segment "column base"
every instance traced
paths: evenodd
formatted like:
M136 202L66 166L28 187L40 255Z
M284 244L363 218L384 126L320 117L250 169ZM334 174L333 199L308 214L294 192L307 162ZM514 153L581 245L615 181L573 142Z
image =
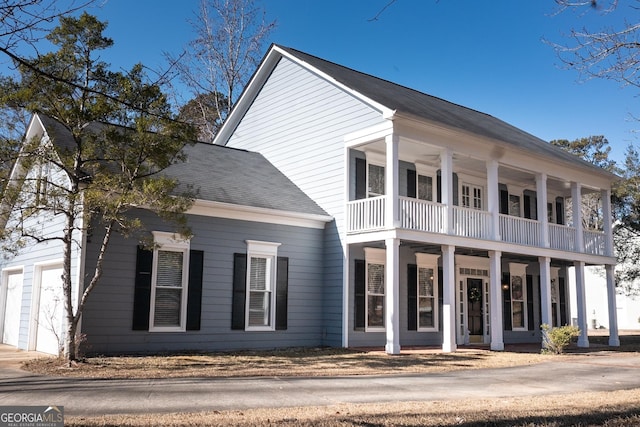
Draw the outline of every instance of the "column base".
M401 349L400 345L388 344L386 344L385 349L386 353L390 355L396 355L400 354L401 350Z
M588 348L589 346L589 341L587 337L580 337L577 342L577 346L583 348Z
M455 343L443 343L442 347L442 351L446 353L454 352L456 351L457 347Z
M619 338L615 337L617 338L610 337L608 343L609 346L614 347L618 347L620 346L620 342Z
M493 351L504 351L504 343L500 342L493 343L493 341L490 345L490 349Z

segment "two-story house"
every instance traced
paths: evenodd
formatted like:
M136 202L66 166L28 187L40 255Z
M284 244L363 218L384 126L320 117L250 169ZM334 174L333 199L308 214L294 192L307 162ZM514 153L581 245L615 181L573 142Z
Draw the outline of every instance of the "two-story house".
M289 48L272 45L212 145L200 143L186 148L187 162L173 166L165 172L199 193L187 215L192 234L189 239L177 235L175 226L142 209L134 212L144 223L156 246L150 251L140 247L135 236L115 236L106 257L102 280L88 301L80 326L86 351L104 353L252 349L297 346L385 346L387 353L398 354L403 346L436 345L448 352L468 343L485 344L498 351L507 343L541 342L540 324L563 325L577 317L581 346L588 346L584 266L599 265L606 269L611 346L620 345L617 337L610 189L617 177L493 117ZM60 301L61 250L58 244L32 244L16 255L8 254L0 259L0 334L2 341L23 348L57 353L64 325ZM73 256L72 275L77 297L94 265L100 238L97 227L79 224L78 247ZM26 137L53 148L69 139L64 126L38 114L32 122ZM585 229L581 216L581 197L593 193L602 195L602 230ZM55 167L44 165L28 170L17 164L11 177L15 184L46 182L39 174L55 175ZM577 313L571 313L567 268L576 267ZM54 217L34 219L35 223L54 234L61 221Z
M577 344L588 347L584 265L603 265L606 269L610 326L610 345L619 345L616 321L610 190L616 177L492 116L275 44L268 52L214 143L259 151L335 219L335 224L325 230L324 321L326 344L354 346L385 345L387 353L397 354L402 346L435 344L450 352L463 343L483 343L498 351L507 343L540 341L540 324L563 325L575 316L582 333ZM602 230L585 229L581 216L581 197L594 192L602 195ZM567 275L567 267L576 266L578 313L569 313Z

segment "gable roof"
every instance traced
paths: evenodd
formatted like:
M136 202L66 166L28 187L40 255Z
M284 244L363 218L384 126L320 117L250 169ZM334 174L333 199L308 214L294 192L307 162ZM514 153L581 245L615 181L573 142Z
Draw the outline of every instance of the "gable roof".
M188 159L184 162L177 163L166 169L163 173L180 181L179 189L186 190L186 186L190 185L198 191L198 199L252 207L294 212L316 215L327 216L326 212L322 209L298 187L264 157L258 153L201 142L191 145L187 145L184 149Z
M165 175L177 179L179 183L177 191L181 192L190 189L197 192L196 199L250 207L292 212L329 217L319 206L262 155L258 153L201 142L187 144L183 149L186 155L186 161L173 164L161 172ZM38 117L48 135L59 149L71 148L73 143L69 130L52 118L39 114ZM96 124L97 128L105 124Z
M484 137L506 146L549 156L576 166L587 168L615 179L615 175L522 130L490 115L418 91L374 76L357 71L292 48L274 44L270 48L261 65L254 75L252 82L263 66L268 63L275 67L277 57L284 56L294 61L314 69L345 88L367 100L369 104L380 109L382 114L391 114L410 117L423 121L434 123ZM233 120L240 120L243 113L241 110L237 116L232 116L227 128L223 127L219 133L222 145L238 123Z

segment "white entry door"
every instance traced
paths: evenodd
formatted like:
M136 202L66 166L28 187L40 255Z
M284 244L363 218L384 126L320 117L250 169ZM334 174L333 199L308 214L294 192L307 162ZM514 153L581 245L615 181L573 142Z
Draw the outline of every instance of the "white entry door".
M63 308L62 271L62 267L43 267L40 271L40 288L38 310L36 341L35 349L38 351L58 355L62 344L63 330Z
M19 342L19 336L20 320L22 300L22 291L23 275L22 271L14 271L6 274L5 286L6 285L4 316L3 323L2 343L8 344L14 346L18 346Z

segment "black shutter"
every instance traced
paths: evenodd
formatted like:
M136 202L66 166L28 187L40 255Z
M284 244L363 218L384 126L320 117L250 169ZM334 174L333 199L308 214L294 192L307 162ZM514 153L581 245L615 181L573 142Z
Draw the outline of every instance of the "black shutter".
M367 197L367 186L366 188L367 169L366 160L361 158L355 158L355 184L356 190L355 195L356 199L363 199Z
M407 197L412 198L417 198L417 174L415 170L408 169L407 172Z
M453 196L453 205L459 206L459 195L458 178L458 174L453 172L452 176Z
M199 250L191 250L189 258L189 276L187 304L187 315L186 330L200 330L201 324L202 283L203 281L203 258L204 252Z
M444 298L443 293L443 270L440 266L438 269L438 304L439 321L438 326L439 324L439 330L442 330L443 320L443 302Z
M502 276L502 283L509 285L508 288L503 290L503 310L504 330L512 330L511 306L510 291L511 284L510 283L510 274L505 272Z
M365 326L365 301L366 297L365 286L365 280L366 268L364 260L354 260L354 289L355 293L354 308L354 328L357 330L364 330Z
M559 197L557 198L556 199L556 223L560 225L564 225L565 223L564 198Z
M441 170L438 170L437 173L436 180L436 184L437 196L436 201L441 204L442 198L442 187Z
M136 267L133 307L133 315L132 330L149 330L149 325L151 286L153 255L153 251L147 250L139 246L137 247Z
M523 202L524 206L524 218L529 219L533 219L531 210L532 206L531 201L531 195L530 195L525 192L524 194L524 198Z
M286 257L277 257L276 300L276 330L287 330L288 310L288 265L289 259Z
M408 301L407 311L408 321L408 330L415 331L417 330L417 304L418 300L417 271L417 264L408 264L407 277Z
M534 318L533 285L533 275L526 275L526 280L527 302L527 310L528 330L533 332L536 328L534 326Z
M499 208L501 214L505 214L508 215L509 213L509 194L506 185L502 184L499 184L500 205Z
M246 288L246 279L247 255L242 253L234 253L234 260L233 290L232 301L232 322L231 329L236 330L245 330L245 310Z
M566 304L566 295L565 280L563 277L559 277L559 293L560 315L560 327L568 324Z

